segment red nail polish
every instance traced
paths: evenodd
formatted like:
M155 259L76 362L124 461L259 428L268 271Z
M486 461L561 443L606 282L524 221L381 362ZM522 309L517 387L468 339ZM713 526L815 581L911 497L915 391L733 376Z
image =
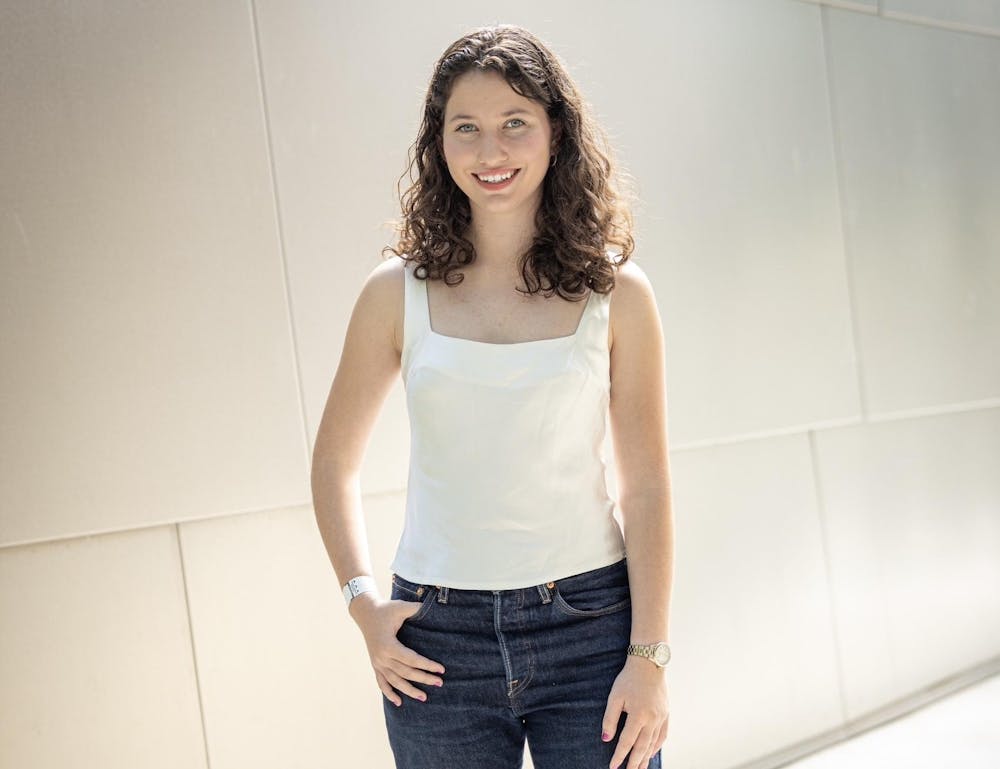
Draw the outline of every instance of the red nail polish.
M602 732L602 741L606 742L610 740L611 739L611 735L606 732Z

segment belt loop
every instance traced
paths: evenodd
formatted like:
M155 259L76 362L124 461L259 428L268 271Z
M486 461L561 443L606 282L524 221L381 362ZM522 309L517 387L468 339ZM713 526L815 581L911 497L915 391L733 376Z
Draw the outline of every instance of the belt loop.
M446 586L435 586L438 591L437 601L442 604L447 604L448 600L448 592L449 588Z
M542 600L542 604L547 604L551 602L551 596L549 590L549 586L554 586L554 583L551 582L547 584L541 584L537 585L537 588Z

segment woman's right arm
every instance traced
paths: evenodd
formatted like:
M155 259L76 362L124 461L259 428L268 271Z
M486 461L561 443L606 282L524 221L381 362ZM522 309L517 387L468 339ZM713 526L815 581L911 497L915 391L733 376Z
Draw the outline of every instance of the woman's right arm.
M321 536L340 585L359 575L373 576L361 503L360 474L362 460L377 417L399 373L401 340L397 338L397 319L401 317L403 284L402 261L394 257L376 267L369 275L352 310L343 349L318 430L312 456L311 483L314 509ZM403 621L420 609L420 603L382 599L376 592L363 593L350 602L349 613L364 635L377 681L385 696L398 705L402 702L393 687L417 699L422 693L410 681L434 684L441 679L428 671L443 672L443 666L402 645L395 636Z

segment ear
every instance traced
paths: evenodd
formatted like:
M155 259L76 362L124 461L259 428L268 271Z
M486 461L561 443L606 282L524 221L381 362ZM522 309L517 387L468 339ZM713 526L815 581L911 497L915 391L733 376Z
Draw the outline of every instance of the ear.
M558 152L562 137L563 129L561 121L554 121L552 125L551 150L550 154Z

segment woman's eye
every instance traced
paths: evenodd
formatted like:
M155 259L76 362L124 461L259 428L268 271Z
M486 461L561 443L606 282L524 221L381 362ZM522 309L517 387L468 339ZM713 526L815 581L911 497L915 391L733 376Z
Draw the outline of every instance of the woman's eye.
M462 131L466 127L472 127L474 128L473 124L461 124L456 128L456 132L465 133L469 133L469 131ZM519 118L512 118L507 124L517 122L524 124L526 122ZM516 127L522 127L520 126L513 126Z

